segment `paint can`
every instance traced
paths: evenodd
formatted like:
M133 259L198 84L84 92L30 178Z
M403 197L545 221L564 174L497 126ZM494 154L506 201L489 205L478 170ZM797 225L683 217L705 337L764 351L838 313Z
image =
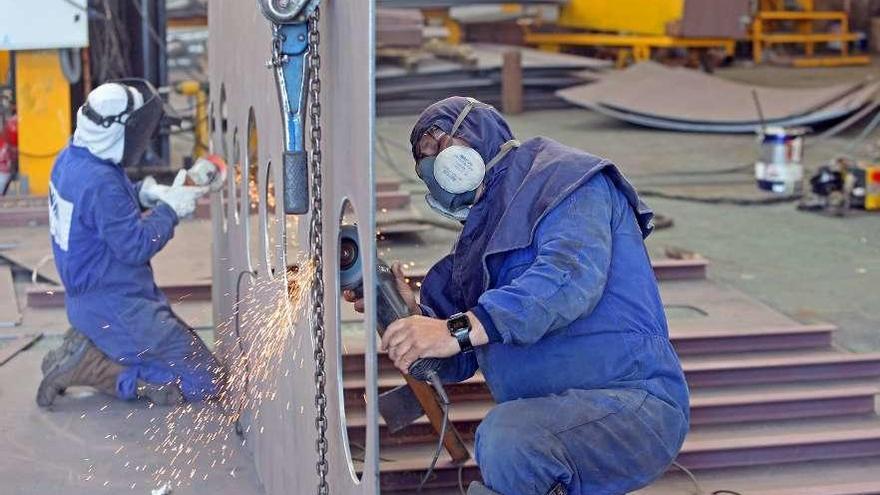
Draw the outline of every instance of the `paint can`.
M757 130L760 143L760 155L758 160L755 164L755 177L758 188L764 190L779 194L797 194L801 192L804 173L802 162L803 154L803 139L808 129L802 128L787 128L771 126Z

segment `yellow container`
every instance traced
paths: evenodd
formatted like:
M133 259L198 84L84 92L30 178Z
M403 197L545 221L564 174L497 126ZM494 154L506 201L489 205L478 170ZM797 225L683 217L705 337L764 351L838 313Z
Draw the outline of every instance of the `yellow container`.
M684 0L570 0L561 10L559 24L564 27L628 33L655 35L665 35L667 23L681 19L683 14Z

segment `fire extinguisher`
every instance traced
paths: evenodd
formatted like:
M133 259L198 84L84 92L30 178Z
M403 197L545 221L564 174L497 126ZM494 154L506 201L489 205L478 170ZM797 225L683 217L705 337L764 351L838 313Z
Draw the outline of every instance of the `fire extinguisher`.
M17 116L13 116L7 119L0 130L0 195L5 195L9 185L17 171L18 151L18 133Z

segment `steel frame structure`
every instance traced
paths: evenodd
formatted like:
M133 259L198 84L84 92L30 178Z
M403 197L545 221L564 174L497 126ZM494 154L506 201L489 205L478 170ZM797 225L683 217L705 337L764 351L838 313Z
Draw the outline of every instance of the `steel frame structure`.
M375 307L374 301L375 243L373 148L374 95L373 58L374 2L363 0L321 0L321 54L324 199L324 270L326 319L328 452L330 491L335 494L370 494L378 492L378 445ZM257 327L266 320L258 315L273 311L277 301L288 299L287 267L308 255L308 216L284 216L282 201L284 131L279 98L273 71L266 68L272 45L272 28L255 1L213 0L209 3L210 111L211 147L231 164L226 186L211 198L213 230L213 305L221 358L241 351L227 336L233 330L245 345L258 336ZM277 397L263 403L259 412L243 416L240 420L259 475L268 494L316 493L315 365L308 314L289 327L276 330L290 332L277 371ZM343 399L337 243L341 214L347 200L357 214L361 246L372 246L363 253L367 309L363 330L367 345L365 364L368 387L366 395L368 429L361 474L358 478L348 446ZM258 203L256 215L249 207ZM278 197L275 208L268 204Z

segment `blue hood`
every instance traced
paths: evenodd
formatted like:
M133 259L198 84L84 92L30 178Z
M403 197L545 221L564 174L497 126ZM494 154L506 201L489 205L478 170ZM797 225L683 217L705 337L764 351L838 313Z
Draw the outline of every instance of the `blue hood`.
M456 137L464 140L480 154L486 164L500 151L501 145L514 138L510 128L499 112L489 105L481 104L472 109L456 132ZM435 103L424 110L413 128L410 139L414 161L416 156L416 147L421 136L434 124L449 135L457 118L468 103L468 99L464 97L454 96Z

